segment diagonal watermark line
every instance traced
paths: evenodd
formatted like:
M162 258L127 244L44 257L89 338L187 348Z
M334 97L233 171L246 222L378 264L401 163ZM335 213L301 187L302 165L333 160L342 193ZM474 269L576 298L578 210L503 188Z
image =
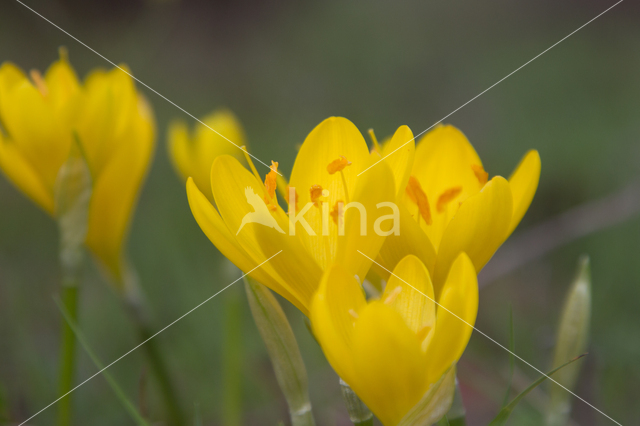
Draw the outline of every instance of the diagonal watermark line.
M269 261L282 252L282 249L243 275L190 310L136 346L100 370L77 385L66 393L49 404L18 425L18 426L22 426L79 388L127 356L158 335L163 332L176 323L181 320L206 303L224 291L243 278Z
M475 100L505 80L543 55L573 35L624 1L625 0L620 0L578 28L537 55L513 71L466 102L412 138L362 171L356 176L359 176L382 161L389 156L393 154L409 143L425 133L449 117Z
M399 279L410 287L430 300L440 308L445 310L480 334L488 339L509 353L516 358L565 390L575 397L589 406L616 424L622 426L622 424L618 422L596 407L552 378L548 375L506 347L459 316L416 288L412 285L359 250L356 250L362 255L395 277Z
M180 110L184 113L220 136L247 154L260 163L269 168L270 166L247 151L244 147L240 146L198 118L145 83L133 75L125 69L109 59L56 24L35 10L24 3L20 0L14 0L43 19L71 38L97 55L109 63L129 76L140 84ZM276 171L277 174L282 176L282 174Z

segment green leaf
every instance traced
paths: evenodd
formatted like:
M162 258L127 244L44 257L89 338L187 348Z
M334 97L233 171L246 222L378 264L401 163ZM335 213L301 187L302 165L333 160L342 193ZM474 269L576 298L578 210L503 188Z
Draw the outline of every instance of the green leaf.
M576 276L570 288L567 293L558 328L553 366L557 366L565 360L585 352L588 344L591 312L591 279L589 257L583 256L579 261ZM570 394L558 386L550 388L549 397L549 405L547 413L547 426L564 426L568 420L571 408L571 401ZM556 380L568 389L573 390L578 379L582 363L577 363L564 369L557 374Z
M502 407L503 408L508 404L509 398L511 391L512 383L515 367L515 340L514 336L513 315L513 309L511 303L509 306L509 325L510 329L509 340L509 348L510 352L509 357L509 372L508 383L503 402Z
M150 426L115 380L105 369L101 373L105 378L107 382L114 392L119 400L136 424L143 426ZM81 331L79 329L62 303L56 296L55 301L69 327L70 327L83 348L98 369L101 370L105 367L100 360L90 347Z
M288 404L293 426L315 426L308 392L308 381L306 371L295 336L287 319L280 305L277 300L267 287L246 276L245 280L245 288L253 317L270 356L277 380Z
M555 368L548 373L542 376L534 382L527 388L512 400L508 405L504 407L492 421L488 426L500 426L505 425L513 410L524 397L531 391L552 375L558 371L586 355L585 353Z

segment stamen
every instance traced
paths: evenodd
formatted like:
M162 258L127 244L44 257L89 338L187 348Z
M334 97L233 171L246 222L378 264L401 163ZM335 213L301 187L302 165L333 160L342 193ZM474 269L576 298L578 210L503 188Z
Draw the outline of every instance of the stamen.
M354 310L353 309L349 309L348 313L355 319L358 319L359 317L358 313Z
M30 76L34 84L41 94L43 96L47 96L48 94L48 89L45 81L41 74L38 70L34 69L30 71Z
M382 154L382 150L375 135L374 131L372 128L368 130L369 135L373 143L374 148L372 149L375 151L379 153L380 154Z
M335 204L330 213L331 216L335 224L337 225L339 224L338 220L340 215L341 216L341 212L343 215L343 207L344 203L342 200L338 200ZM340 217L341 220L342 218L343 217Z
M473 171L481 186L483 186L487 183L488 179L488 174L481 165L472 164L471 167Z
M265 188L270 199L274 199L277 185L277 174L278 162L271 161L270 172L267 173L264 183Z
M439 196L437 204L437 211L441 213L444 211L447 204L458 196L462 190L461 186L450 188L446 190Z
M402 286L398 286L385 298L384 303L388 305L392 304L396 299L401 292L402 292Z
M334 160L327 166L327 170L330 175L332 175L339 171L341 171L348 166L352 164L352 163L347 160L344 156L340 155L338 159Z
M414 202L418 207L420 215L425 221L427 225L432 225L432 219L428 199L419 182L415 176L410 176L406 189L406 192L412 202Z
M318 207L320 204L319 198L324 195L323 194L323 188L319 185L315 184L317 185L312 185L310 189L310 196L311 202L315 204Z

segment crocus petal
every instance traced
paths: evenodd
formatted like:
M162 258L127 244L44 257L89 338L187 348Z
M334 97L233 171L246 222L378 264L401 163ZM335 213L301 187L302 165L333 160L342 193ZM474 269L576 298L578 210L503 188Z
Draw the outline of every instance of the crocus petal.
M65 58L61 58L50 66L45 75L45 80L48 92L48 100L54 108L63 110L60 119L67 119L70 125L75 109L70 101L79 94L81 89L80 84L75 72L69 63Z
M39 175L32 169L31 165L24 160L11 141L4 139L0 133L0 168L11 182L48 213L54 215L54 202L52 194L45 186L41 180Z
M215 201L221 216L232 233L236 233L236 239L246 252L259 264L280 251L269 263L281 278L289 293L295 295L305 308L303 312L307 312L313 292L317 289L322 273L315 261L308 253L297 237L288 235L288 223L283 211L278 207L274 213L260 209L268 209L263 201L265 196L264 186L233 157L224 154L214 161L211 171L211 184ZM266 220L273 219L272 224L249 222L243 224L244 217L257 214L264 214Z
M267 263L256 269L257 264L252 258L239 244L222 219L217 211L196 185L191 177L187 181L187 194L190 207L193 215L201 229L213 244L217 247L220 252L244 272L252 271L250 276L280 294L305 313L306 308L300 303L299 299L291 294L274 276L277 276L271 266Z
M400 314L409 328L419 337L425 350L428 344L429 336L435 324L435 296L429 273L424 265L416 256L408 255L399 262L388 281L381 300Z
M460 207L454 218L450 222L443 236L441 245L437 255L434 278L434 287L438 296L451 265L461 252L466 252L475 266L477 273L486 264L506 238L511 221L512 211L512 199L510 185L504 178L497 176L485 185L481 192L467 199Z
M127 135L131 133L131 118L139 115L140 102L132 78L121 70L116 68L110 71L95 70L87 77L84 87L77 123L75 127L88 160L93 176L99 175L123 146L133 145Z
M169 156L178 175L185 181L191 176L200 191L207 195L211 201L213 197L211 192L210 177L210 172L211 164L203 172L199 167L195 167L192 161L191 150L192 141L189 140L189 133L187 125L183 120L175 120L169 125L168 132L168 142Z
M110 141L120 148L103 167L100 174L95 174L90 206L87 237L86 244L109 270L117 282L121 277L122 248L133 214L141 186L148 170L155 143L155 128L151 110L141 96L138 101L138 111L129 118L128 129L117 135L121 138Z
M417 178L426 194L432 210L433 223L427 226L423 221L421 224L437 251L442 237L451 218L456 214L459 203L478 192L484 183L479 181L474 172L473 166L482 166L481 161L474 149L462 132L453 126L447 125L438 125L419 140L416 151L412 174ZM438 211L437 207L439 198L447 191L460 188L460 192ZM412 214L417 218L417 207L413 203L408 203Z
M478 292L477 277L474 266L470 259L465 253L461 253L452 265L438 302L435 331L427 352L429 363L428 375L430 384L436 382L460 357L465 349L473 330L477 314L478 304Z
M510 228L508 232L510 234L517 227L528 208L533 198L537 188L540 176L541 164L539 153L534 150L530 150L523 158L509 179L513 200L513 213Z
M354 324L359 312L366 304L363 291L359 283L339 265L335 265L325 272L317 292L314 297L311 307L310 317L314 335L322 347L328 361L341 378L350 384L356 382L355 367L355 360L352 353Z
M371 259L375 258L386 238L385 233L390 231L395 219L390 218L393 212L391 204L395 207L395 188L393 176L387 164L382 161L366 172L358 178L352 201L358 203L364 208L362 212L356 207L350 207L344 212L345 230L345 236L338 236L336 262L344 265L347 270L361 279L364 278L372 263ZM375 226L378 219L382 220L376 232ZM366 223L363 229L361 220ZM386 207L380 203L389 203ZM383 216L390 216L388 219Z
M404 125L397 129L392 138L382 146L382 156L391 169L394 176L396 187L396 193L401 196L404 192L411 173L415 154L415 143L412 131L408 126Z
M201 162L201 167L209 169L215 157L225 154L233 156L237 159L242 162L244 157L242 150L239 147L246 144L246 140L243 129L237 117L230 110L224 109L219 109L206 116L201 120L207 125L197 124L194 135L195 143L194 153Z
M342 179L343 173L349 195L353 197L356 184L356 176L369 163L369 152L365 140L354 124L342 117L330 117L319 124L307 137L301 147L294 164L289 185L297 190L297 202L301 209L311 200L309 191L312 185L318 185L329 191L329 196L321 198L332 207L339 201L347 202ZM303 230L298 233L304 244L320 266L325 269L331 264L336 257L336 252L338 233L337 227L330 224L328 235L322 237L322 208L314 206L304 216L307 221L317 236L310 236ZM327 165L343 156L352 164L338 173L328 174Z
M400 235L388 235L381 249L379 255L380 263L389 270L393 270L401 259L410 254L413 254L418 257L431 273L433 273L436 259L436 252L428 237L415 220L411 216L403 204L398 205L400 213ZM388 273L383 276L388 276Z
M28 80L25 79L5 91L4 95L1 121L17 151L21 153L23 159L31 165L32 169L37 171L46 187L52 194L58 170L67 158L72 140L71 128L65 128L64 124L58 119L52 106L47 103L43 96Z
M374 301L359 311L359 317L356 322L353 334L353 355L356 361L355 368L358 380L352 383L347 382L368 407L372 410L385 426L396 425L404 416L420 399L426 390L426 370L428 362L420 348L420 344L414 333L408 328L400 314L392 308L379 301Z

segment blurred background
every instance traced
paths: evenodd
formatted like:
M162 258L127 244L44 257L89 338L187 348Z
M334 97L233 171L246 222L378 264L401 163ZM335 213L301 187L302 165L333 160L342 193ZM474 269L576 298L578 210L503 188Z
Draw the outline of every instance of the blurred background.
M115 63L127 63L137 77L197 117L223 105L233 110L243 123L252 153L265 161L276 160L288 176L298 145L315 125L332 114L349 117L363 132L372 127L381 139L405 123L417 134L613 4L601 0L475 1L309 1L101 0L25 1L25 3ZM481 275L481 301L477 328L507 345L509 303L513 306L516 353L543 371L550 370L557 321L580 254L592 256L593 299L591 343L576 392L622 424L638 424L640 380L640 194L640 3L626 1L446 120L467 134L491 174L509 175L527 149L538 148L543 162L539 190L522 224ZM20 422L57 398L58 332L62 319L52 297L59 292L58 239L56 224L1 177L0 184L0 398L4 417ZM243 425L288 423L287 408L251 316L241 284L236 285L157 337L168 359L184 405L206 425L231 425L238 412ZM177 117L194 122L169 103L141 87L153 106L159 127L155 157L133 221L128 249L160 329L232 281L237 275L199 229L189 209L184 188L167 158L166 131L169 121ZM80 78L95 67L111 68L108 63L15 1L0 3L0 61L11 60L23 68L45 70L65 45ZM136 345L136 336L119 301L95 267L88 261L82 288L81 326L91 345L106 364ZM497 413L505 391L509 354L475 332L458 369L470 425L484 425ZM311 396L318 425L348 425L349 421L339 393L338 380L305 327L301 313L283 301L297 335L309 373ZM133 424L103 378L98 376L74 393L77 425ZM138 350L109 369L128 395L156 420L162 415L161 403ZM543 386L516 409L510 425L539 425L546 392ZM575 425L611 425L611 421L574 399ZM538 375L519 361L513 385L521 391ZM81 348L77 382L97 371ZM33 425L53 425L56 409L52 408L33 420ZM243 349L229 354L234 338ZM234 314L238 321L224 324Z

